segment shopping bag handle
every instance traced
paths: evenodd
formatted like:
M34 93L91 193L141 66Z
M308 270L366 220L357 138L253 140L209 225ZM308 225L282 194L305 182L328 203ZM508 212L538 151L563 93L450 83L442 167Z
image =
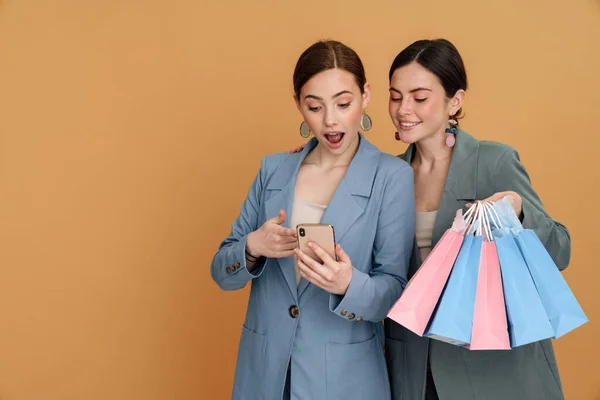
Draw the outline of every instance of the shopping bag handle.
M470 207L472 208L468 211L475 210L469 217L469 222L471 225L467 233L468 234L475 233L475 235L480 235L479 231L480 233L481 227L481 223L482 223L480 214L482 209L479 200ZM472 216L472 221L470 220Z
M475 215L474 211L477 209L476 204L472 204L472 206L467 211L464 215L463 218L464 218L467 225L470 224L471 220L474 216Z
M493 241L494 239L492 234L491 229L489 214L489 213L485 211L487 210L487 206L485 203L481 203L480 207L482 208L481 219L483 227L483 232L479 232L479 234L485 233L484 239L487 239L487 241Z
M499 215L496 210L492 207L494 203L495 202L485 202L484 205L487 211L487 216L489 220L493 222L497 229L503 229L503 225L499 216Z

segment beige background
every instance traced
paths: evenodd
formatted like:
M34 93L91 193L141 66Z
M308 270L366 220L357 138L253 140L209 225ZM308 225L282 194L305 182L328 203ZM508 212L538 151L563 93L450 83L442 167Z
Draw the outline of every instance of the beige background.
M566 224L572 235L572 262L565 275L592 322L555 342L567 400L600 399L598 279L598 165L600 90L600 1L594 0L429 1L247 1L227 2L183 0L163 1L0 0L0 400L97 400L228 399L248 291L222 293L210 279L209 264L218 244L227 234L263 156L302 143L297 130L301 119L293 104L291 76L298 55L316 39L332 37L350 45L362 56L374 94L369 110L375 125L367 137L384 151L400 153L405 147L393 139L393 128L387 113L387 70L396 53L416 39L443 36L453 41L463 53L470 79L464 127L478 138L502 141L518 148L537 190L552 216Z

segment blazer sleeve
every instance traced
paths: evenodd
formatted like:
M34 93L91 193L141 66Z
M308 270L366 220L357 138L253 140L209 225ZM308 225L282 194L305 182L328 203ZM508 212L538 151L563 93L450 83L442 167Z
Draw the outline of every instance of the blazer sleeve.
M407 282L408 268L414 242L416 213L415 209L413 169L403 162L403 168L397 169L391 173L384 190L381 208L378 219L373 251L373 266L370 272L366 273L354 268L351 282L345 295L330 295L330 310L343 318L348 318L348 313L352 313L358 318L374 322L380 322L385 319L389 310L398 299ZM347 314L341 311L347 309Z
M229 236L221 243L217 252L214 256L211 265L211 276L220 288L224 290L235 290L243 288L250 280L258 278L264 269L264 261L249 271L246 265L245 251L248 234L258 229L260 207L266 172L266 156L262 161L260 170L252 184L238 216L233 223Z
M522 223L524 229L533 229L560 270L564 269L568 266L570 259L571 246L570 235L566 227L557 221L553 220L544 208L540 199L532 187L529 176L524 167L516 150L508 148L500 159L496 169L494 180L497 192L508 191L514 191L522 197L523 218Z

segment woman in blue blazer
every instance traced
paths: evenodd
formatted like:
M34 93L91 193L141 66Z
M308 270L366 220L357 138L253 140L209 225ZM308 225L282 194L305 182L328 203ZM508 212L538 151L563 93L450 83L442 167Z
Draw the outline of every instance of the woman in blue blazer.
M370 88L366 80L362 63L354 51L339 42L323 41L313 45L300 56L294 74L295 101L304 121L300 130L305 136L309 130L315 135L301 152L276 154L265 157L229 235L221 244L211 264L211 276L223 290L237 290L252 282L246 318L241 333L232 399L291 399L385 400L391 397L384 353L383 320L405 285L414 238L415 213L413 171L405 161L381 152L358 132L371 124L364 112L370 97ZM296 248L295 225L304 222L319 222L333 225L335 230L337 262L316 246L312 248L323 262L316 262Z

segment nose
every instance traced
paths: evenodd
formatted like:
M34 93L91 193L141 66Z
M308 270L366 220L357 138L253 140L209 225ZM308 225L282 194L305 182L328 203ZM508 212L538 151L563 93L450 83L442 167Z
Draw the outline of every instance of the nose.
M335 126L337 123L337 116L334 110L332 109L326 109L324 115L324 122L326 126L331 127Z
M412 111L408 102L407 99L403 99L400 104L398 108L397 112L399 116L405 116L410 115Z

